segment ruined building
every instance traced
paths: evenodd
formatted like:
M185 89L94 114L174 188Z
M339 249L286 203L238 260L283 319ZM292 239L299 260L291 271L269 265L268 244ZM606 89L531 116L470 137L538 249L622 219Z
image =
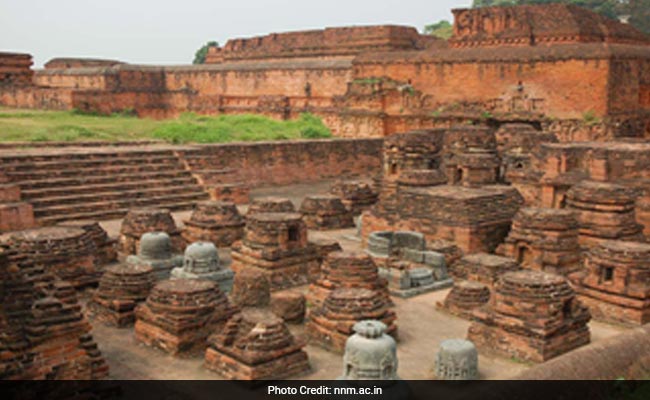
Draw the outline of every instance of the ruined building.
M167 117L187 111L210 114L256 113L286 120L307 111L322 117L336 135L354 137L382 136L417 129L449 126L469 120L503 123L524 121L557 131L560 140L604 140L624 136L647 136L650 130L649 38L629 25L614 21L574 5L549 4L454 10L453 37L447 41L418 33L414 28L393 25L333 28L299 32L277 33L259 37L229 40L223 47L210 47L205 65L179 66L147 66L79 59L48 63L43 70L30 71L30 55L0 53L0 64L5 72L0 77L0 105L55 109L76 109L106 113L132 109L142 116Z

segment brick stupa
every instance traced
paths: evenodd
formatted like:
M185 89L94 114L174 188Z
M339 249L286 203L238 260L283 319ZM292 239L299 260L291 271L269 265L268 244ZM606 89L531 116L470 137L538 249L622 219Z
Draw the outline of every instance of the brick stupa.
M110 238L106 232L97 221L87 220L77 220L75 221L67 221L59 224L59 226L67 227L80 228L87 232L94 243L97 250L96 255L96 259L99 264L104 265L117 261L117 240Z
M136 315L135 334L136 340L149 346L155 347L173 355L187 352L204 351L208 336L219 331L236 311L230 304L227 298L219 289L215 282L203 280L183 279L161 281L152 290L145 303L140 304L136 309Z
M378 194L373 190L370 184L360 181L340 181L333 185L330 190L330 194L340 198L345 207L355 216L360 214L364 211L368 209L378 201Z
M232 248L232 270L236 273L248 268L256 269L264 274L271 284L271 290L278 290L306 284L311 276L317 276L319 269L319 255L315 247L307 241L307 228L300 214L294 213L260 213L248 216L243 240L234 244Z
M0 337L0 379L75 380L100 379L107 377L108 367L91 334L91 326L84 317L73 288L65 282L59 281L41 265L20 266L9 263L0 248L0 279L3 289L0 293L0 329L3 333ZM65 357L60 356L63 348L65 352Z
M576 291L581 302L588 306L594 319L606 322L633 325L642 325L650 322L650 245L642 243L618 241L606 241L588 251L583 270L571 276Z
M580 251L578 224L575 212L571 210L543 208L521 208L514 218L512 228L504 243L497 249L497 253L517 260L524 268L559 274L566 276L580 267Z
M496 287L493 304L474 311L468 333L468 339L477 345L477 349L531 362L544 362L590 342L590 333L587 324L591 318L588 309L578 301L566 278L558 275L536 271L524 270L504 274Z
M59 278L68 282L75 288L80 288L96 284L100 277L100 273L96 266L96 247L90 235L83 229L62 227L45 227L10 233L0 236L0 244L8 249L7 255L10 261L20 266L39 265L45 266L47 270Z
M92 299L88 304L88 309L95 319L104 323L109 326L124 327L132 326L135 321L135 309L138 304L145 301L155 283L155 278L152 267L141 265L127 265L119 264L107 268L99 282L99 286Z
M247 213L247 215L252 215L260 213L292 213L297 212L294 205L289 198L268 196L270 197L263 197L254 199L249 206Z
M304 221L309 229L322 230L329 230L350 228L354 227L354 224L352 212L347 209L339 197L328 195L320 195L316 196L309 196L304 199L299 210L303 215Z
M195 208L191 215L190 219L184 221L184 227L182 233L182 237L186 243L191 243L204 241L211 242L218 247L227 247L236 241L242 238L245 224L244 220L234 203L230 202L209 201L196 204Z
M303 340L296 339L291 333L282 319L267 311L259 309L246 309L231 318L221 332L211 336L208 341L208 347L205 354L205 367L219 374L228 379L241 380L266 380L288 378L308 372L310 368L307 354L302 349L305 344Z
M570 188L566 195L566 204L568 208L576 211L579 225L579 240L581 246L587 248L596 245L605 240L644 241L642 226L637 223L635 213L636 193L628 188L611 183L588 181L584 181Z
M121 224L118 246L119 252L125 255L135 254L139 246L140 239L143 234L153 232L166 232L170 237L174 251L180 252L184 249L185 245L180 232L175 223L170 211L166 209L148 208L130 209Z
M339 251L331 253L325 257L320 276L317 281L310 285L309 292L306 298L313 310L322 307L328 296L335 290L341 288L362 288L377 292L381 294L387 304L391 304L388 288L388 284L386 280L380 277L378 268L370 256L362 252L350 251Z
M384 295L378 291L359 288L342 288L335 290L329 294L321 308L313 310L310 315L310 319L307 324L307 332L310 338L310 342L337 353L343 353L347 339L354 333L353 326L358 322L369 319L377 320L384 323L387 327L386 333L394 337L397 337L396 314L389 306Z

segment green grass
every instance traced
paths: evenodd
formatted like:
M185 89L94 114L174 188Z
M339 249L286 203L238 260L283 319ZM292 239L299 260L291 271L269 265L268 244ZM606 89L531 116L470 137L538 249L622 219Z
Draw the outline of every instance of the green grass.
M75 111L57 111L23 110L0 108L0 142L87 141L116 141L161 140L173 143L213 143L239 141L281 140L300 139L325 138L331 137L331 132L318 117L310 114L302 114L297 120L279 121L256 115L238 115L204 116L188 113L176 119L166 120L156 120L136 117L127 112L108 116L86 114Z

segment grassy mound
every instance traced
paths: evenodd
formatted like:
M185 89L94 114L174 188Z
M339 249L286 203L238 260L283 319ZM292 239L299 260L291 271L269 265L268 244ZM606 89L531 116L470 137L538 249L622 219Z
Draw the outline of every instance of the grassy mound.
M136 117L127 113L104 116L80 113L75 111L20 110L4 108L0 108L0 142L22 141L27 142L58 141L111 141L162 140L172 143L216 143L225 142L325 138L331 137L331 132L318 117L310 114L302 114L297 120L279 121L256 115L239 115L201 116L189 113L172 120L155 120Z

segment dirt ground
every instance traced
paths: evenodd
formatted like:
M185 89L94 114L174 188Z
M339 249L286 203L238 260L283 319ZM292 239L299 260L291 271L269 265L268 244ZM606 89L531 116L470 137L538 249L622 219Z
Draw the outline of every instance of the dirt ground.
M436 303L444 299L450 289L446 289L408 299L394 298L399 333L398 352L400 377L404 379L432 379L435 355L441 341L451 338L465 338L469 322L436 310ZM170 356L157 350L136 343L132 329L116 329L93 322L93 334L110 366L110 378L115 379L134 379L201 380L222 379L218 375L203 368L201 356L180 358ZM308 345L305 349L309 355L312 371L297 379L334 379L342 373L342 356L331 353L315 346ZM509 379L531 366L505 358L480 355L479 362L481 379ZM253 191L252 198L272 195L290 198L298 208L305 195L326 193L332 182L257 189ZM346 249L360 249L360 243L355 237L356 229L348 229L326 232L310 232L310 238L325 237L336 239ZM592 343L596 343L623 331L621 327L591 322ZM117 236L121 220L102 222L111 236ZM189 216L190 211L173 214L179 225ZM220 254L225 265L231 263L227 249L221 249ZM297 335L304 335L304 325L289 327ZM305 287L294 289L306 291ZM245 212L245 205L240 211Z

